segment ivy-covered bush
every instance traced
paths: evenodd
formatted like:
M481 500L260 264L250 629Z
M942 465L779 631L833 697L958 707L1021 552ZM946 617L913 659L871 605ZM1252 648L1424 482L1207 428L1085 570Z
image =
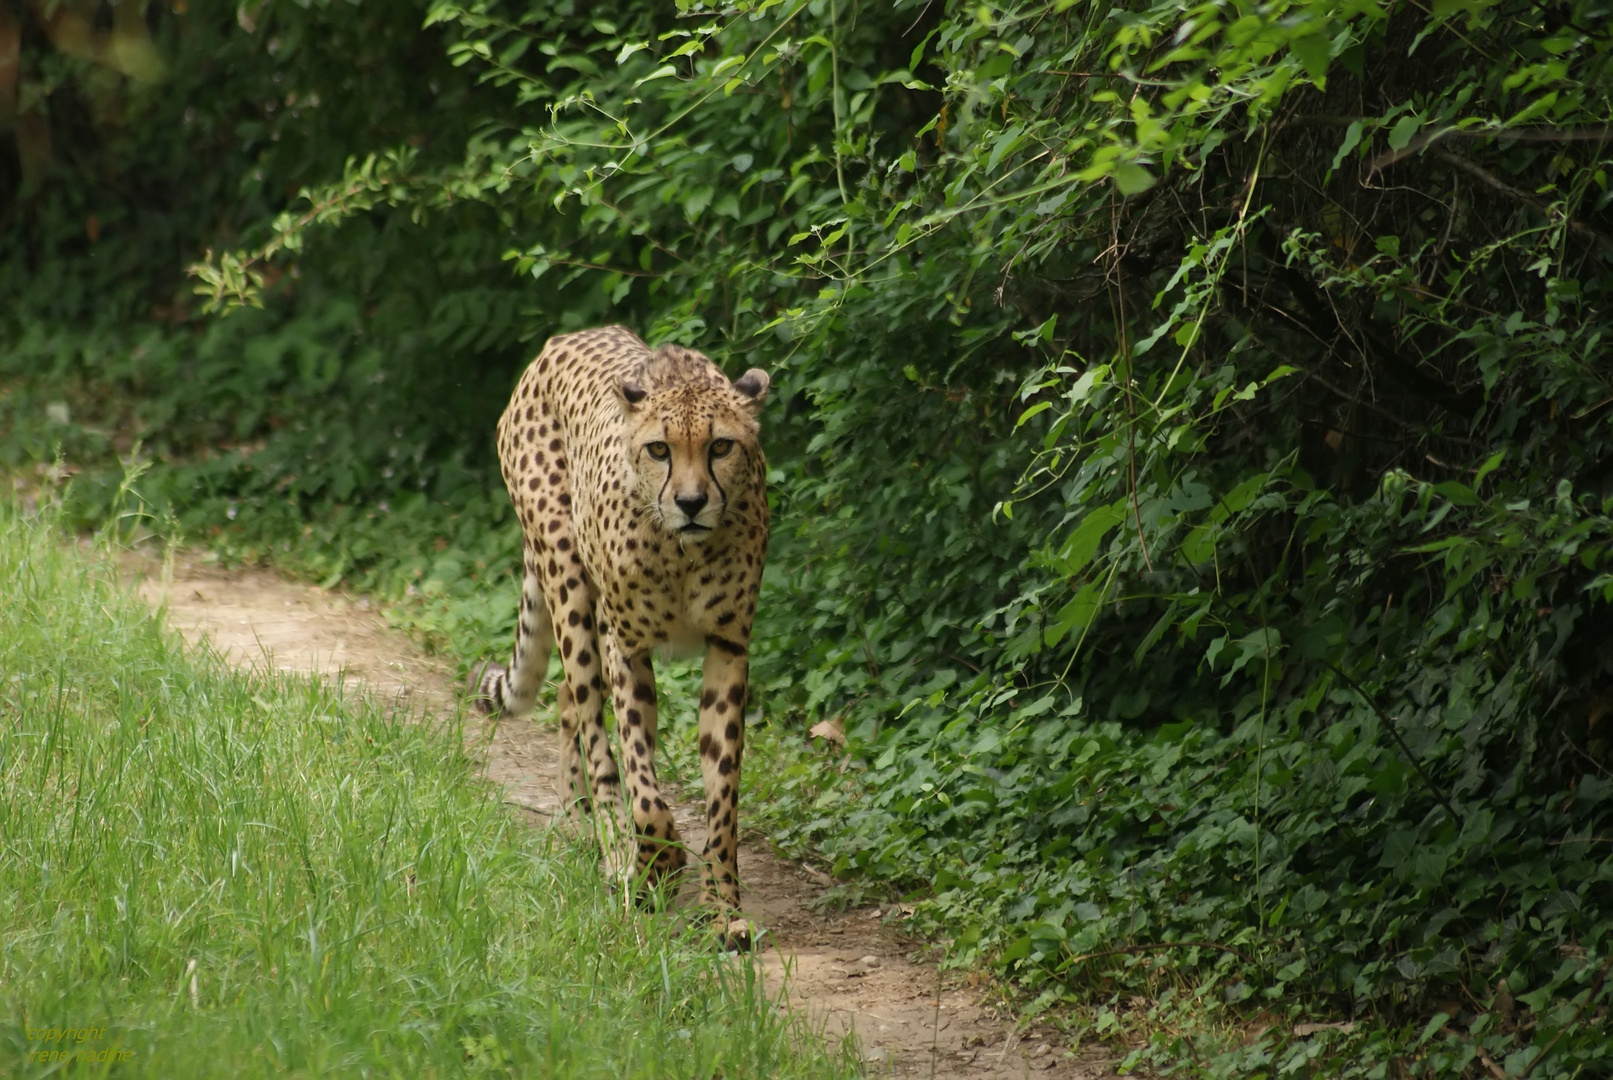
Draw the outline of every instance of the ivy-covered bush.
M757 781L775 837L921 898L915 918L967 961L991 963L1047 1002L1081 1002L1093 1030L1148 1036L1136 1055L1196 1072L1575 1076L1607 1071L1613 916L1612 365L1603 339L1613 275L1611 10L1600 0L919 3L434 2L423 19L447 62L427 146L344 127L346 166L314 170L194 271L206 303L264 307L166 336L170 369L200 376L171 402L212 401L237 450L153 474L188 523L222 528L220 541L339 579L436 591L455 648L494 648L514 611L485 581L513 563L514 537L488 458L488 423L523 356L545 335L610 320L706 349L732 370L772 369L779 403L767 420L778 524L758 631L757 688L775 727L837 716L850 738L846 762L808 754ZM8 372L38 371L55 327L8 340ZM241 394L228 342L280 356ZM133 361L80 350L87 387L114 385ZM119 430L204 431L181 454L222 438L172 415ZM263 18L360 17L271 3Z

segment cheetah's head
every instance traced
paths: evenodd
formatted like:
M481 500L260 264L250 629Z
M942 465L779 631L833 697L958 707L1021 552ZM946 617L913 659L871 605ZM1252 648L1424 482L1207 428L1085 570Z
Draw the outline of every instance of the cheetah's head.
M759 445L757 416L770 388L770 376L760 369L751 369L731 384L710 368L711 378L677 380L659 385L630 380L621 385L629 458L638 493L662 526L684 542L704 543L735 517L752 517L763 503L765 467Z

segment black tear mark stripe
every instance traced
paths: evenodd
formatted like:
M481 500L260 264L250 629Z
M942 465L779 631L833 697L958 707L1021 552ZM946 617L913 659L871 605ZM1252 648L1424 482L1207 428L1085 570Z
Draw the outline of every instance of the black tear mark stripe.
M708 421L707 430L708 447L707 462L706 462L708 474L721 499L720 506L725 515L728 502L726 491L717 477L713 465L714 459L710 447L711 437L714 433L714 426Z
M723 510L726 510L728 501L727 494L725 489L715 475L714 470L709 469L709 459L708 461L708 472L711 476L712 482L719 494L721 500L720 505Z

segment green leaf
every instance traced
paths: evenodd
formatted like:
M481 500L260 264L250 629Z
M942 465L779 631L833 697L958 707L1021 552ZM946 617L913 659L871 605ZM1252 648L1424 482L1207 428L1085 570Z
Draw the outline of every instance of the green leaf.
M1427 1042L1450 1021L1450 1014L1443 1012L1437 1012L1427 1021L1415 1045L1420 1046Z
M1414 113L1409 113L1400 118L1391 130L1388 136L1388 144L1391 149L1397 151L1404 149L1411 141L1422 124L1422 118Z
M1290 49L1300 61L1310 79L1320 85L1325 85L1325 78L1331 57L1331 42L1325 37L1319 34L1299 37L1290 43Z
M1346 129L1345 136L1328 169L1329 174L1336 171L1345 158L1362 142L1363 124L1359 121L1352 121Z
M1420 845L1416 834L1409 830L1401 829L1394 831L1385 839L1379 865L1387 869L1398 872L1409 869L1420 850Z
M1158 181L1143 165L1127 162L1116 165L1113 176L1116 187L1123 196L1129 197L1150 189Z
M1044 643L1049 647L1057 645L1068 633L1084 631L1092 622L1103 605L1105 586L1103 582L1089 582L1080 589L1073 598L1058 611L1051 624L1044 633Z
M1236 646L1237 650L1222 681L1223 686L1227 685L1231 677L1253 661L1258 661L1257 667L1263 670L1269 665L1280 672L1280 654L1283 648L1282 636L1275 628L1265 628L1246 635L1230 643Z
M1072 576L1085 567L1092 559L1104 536L1127 517L1127 500L1121 499L1113 503L1090 510L1062 546L1057 557L1056 566L1065 576Z
M1033 417L1052 407L1052 402L1048 401L1043 401L1034 404L1022 412L1015 425L1015 430L1017 430Z
M1162 638L1166 630L1174 623L1178 610L1178 603L1172 602L1154 624L1133 652L1133 662L1139 667L1157 642Z
M692 191L684 198L683 203L685 214L692 221L697 219L711 203L715 194L715 188L708 186L703 186Z
M1066 395L1066 399L1072 407L1085 402L1096 388L1104 382L1111 370L1108 364L1098 364L1087 368Z
M1456 481L1447 481L1434 486L1433 490L1454 504L1460 506L1472 506L1479 505L1481 501L1470 487Z
M1219 522L1242 511L1266 485L1270 478L1270 474L1262 472L1249 477L1237 485L1219 500L1211 512L1210 521Z
M665 64L637 80L633 85L636 88L648 82L677 74L677 68L670 64Z
M1460 536L1452 536L1402 549L1408 553L1430 553L1469 546L1472 542L1471 538Z
M1480 488L1484 479L1501 465L1507 455L1507 451L1503 449L1491 455L1475 472L1472 487L1476 490Z
M1191 565L1198 565L1209 561L1215 555L1215 541L1219 529L1211 525L1200 524L1192 527L1181 542L1178 549L1183 558Z

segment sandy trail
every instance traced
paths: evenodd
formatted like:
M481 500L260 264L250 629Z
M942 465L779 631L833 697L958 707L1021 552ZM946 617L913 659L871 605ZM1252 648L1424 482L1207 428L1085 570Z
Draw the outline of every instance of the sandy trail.
M979 999L979 994L941 975L934 965L909 959L916 946L884 923L888 913L872 907L826 915L812 904L831 884L825 875L775 857L764 840L754 839L741 845L745 914L765 929L762 960L771 991L786 982L790 1003L836 1037L856 1031L871 1075L996 1080L1034 1076L1071 1080L1099 1080L1114 1076L1106 1055L1070 1052L1042 1031L1020 1032ZM360 682L372 692L427 713L449 713L456 707L449 665L423 654L406 636L387 627L370 601L291 582L259 569L223 570L182 552L166 582L158 559L130 557L127 568L153 606L166 605L170 623L192 642L208 637L219 652L241 666L270 664L282 670L325 673ZM487 776L508 802L547 820L562 807L557 729L544 713L538 721L503 722L483 731ZM676 809L679 829L695 852L704 844L703 822L697 806L683 801Z

